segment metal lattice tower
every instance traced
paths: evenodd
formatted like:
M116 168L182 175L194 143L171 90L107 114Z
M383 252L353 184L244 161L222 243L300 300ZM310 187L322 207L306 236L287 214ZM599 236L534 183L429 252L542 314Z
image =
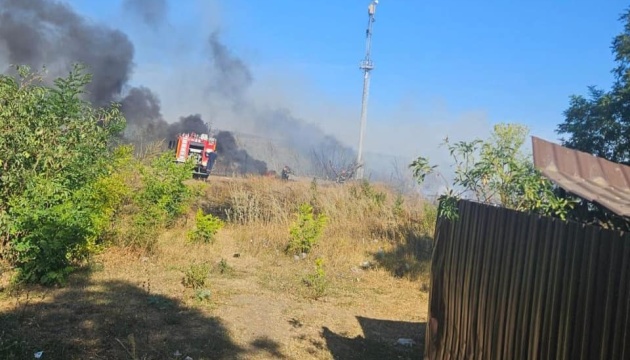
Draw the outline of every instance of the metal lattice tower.
M371 57L371 50L372 30L376 8L378 4L378 0L373 0L368 7L368 12L369 18L366 33L366 54L364 59L360 64L360 68L364 73L364 77L361 114L359 143L358 147L357 164L358 168L356 172L356 179L361 180L364 175L363 150L367 118L367 111L369 94L370 78L370 72L374 67Z

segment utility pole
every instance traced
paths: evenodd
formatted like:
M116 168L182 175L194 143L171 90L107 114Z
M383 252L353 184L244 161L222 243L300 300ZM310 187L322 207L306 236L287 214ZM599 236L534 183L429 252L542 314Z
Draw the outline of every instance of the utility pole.
M375 19L374 17L378 0L373 0L368 7L368 12L369 18L366 33L366 54L364 59L360 64L360 68L364 73L364 77L361 114L359 143L358 147L357 164L358 168L356 172L356 179L359 180L363 179L364 173L363 150L367 118L367 111L369 94L370 76L370 72L374 67L371 57L371 50L372 28Z

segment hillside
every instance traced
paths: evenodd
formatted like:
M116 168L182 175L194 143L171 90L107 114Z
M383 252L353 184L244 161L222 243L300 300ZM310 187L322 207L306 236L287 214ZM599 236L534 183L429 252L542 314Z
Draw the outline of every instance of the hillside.
M31 359L36 351L43 351L42 359L183 359L189 356L193 359L349 359L420 358L424 327L428 286L427 274L435 210L418 198L400 198L387 188L377 184L316 184L306 181L285 182L271 178L233 178L211 177L208 183L189 181L188 186L198 190L188 213L174 224L159 231L152 252L113 243L88 260L79 271L72 274L66 286L52 289L32 285L12 286L7 281L10 271L4 271L3 290L0 294L0 357ZM308 254L286 253L291 227L295 222L299 204L312 203L315 215L324 213L328 219L320 239ZM226 224L209 243L190 243L186 234L196 226L195 213L198 208L221 219ZM417 345L409 348L395 344L398 338L413 338Z

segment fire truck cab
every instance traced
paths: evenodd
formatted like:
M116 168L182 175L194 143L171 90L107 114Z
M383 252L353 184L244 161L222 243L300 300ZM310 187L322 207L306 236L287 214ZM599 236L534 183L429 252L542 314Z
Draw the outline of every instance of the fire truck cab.
M176 163L183 163L190 159L191 159L195 165L193 172L193 178L200 178L207 179L213 167L217 157L216 149L217 145L216 139L206 134L200 134L191 133L187 134L180 134L177 141L176 150Z

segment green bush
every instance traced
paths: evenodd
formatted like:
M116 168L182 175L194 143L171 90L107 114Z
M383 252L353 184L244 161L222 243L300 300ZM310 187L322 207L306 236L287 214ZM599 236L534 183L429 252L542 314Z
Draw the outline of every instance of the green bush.
M210 214L205 215L201 209L198 209L196 216L196 221L195 228L188 232L187 236L190 242L198 242L209 243L213 242L216 234L224 225L222 220Z
M152 251L156 244L159 233L166 227L170 226L179 218L189 210L193 194L191 189L184 182L192 177L192 167L187 164L178 164L173 162L172 153L162 153L146 164L137 159L133 159L125 174L128 188L132 189L132 194L126 201L126 207L119 217L114 241L120 245L134 247L148 251Z
M136 200L141 207L153 206L161 213L160 220L169 225L180 216L187 212L188 206L191 199L191 192L190 188L186 186L185 181L192 178L192 166L190 163L182 164L174 163L172 152L167 152L160 155L153 161L149 167L141 167L140 169L142 180L144 187L137 195Z
M81 99L83 90L90 80L90 75L84 73L79 65L67 77L55 80L54 86L46 86L39 75L24 67L18 67L19 77L0 76L0 190L0 244L4 255L19 271L17 280L47 284L62 282L76 260L89 253L89 247L95 243L110 217L115 195L101 192L102 180L111 175L115 157L111 144L113 140L124 128L124 120L116 106L98 109Z
M290 239L289 244L286 250L289 253L293 253L297 254L310 252L312 248L316 245L324 229L327 222L327 217L321 213L318 217L314 213L313 208L309 203L305 203L300 205L297 216L297 221L290 226Z
M189 267L185 272L183 281L183 285L186 287L192 288L196 290L204 288L207 284L208 276L211 269L209 265L205 263L200 264L194 264Z
M303 280L304 284L311 290L311 296L317 299L325 295L328 285L325 272L323 265L324 261L320 258L315 260L315 272L307 275Z

